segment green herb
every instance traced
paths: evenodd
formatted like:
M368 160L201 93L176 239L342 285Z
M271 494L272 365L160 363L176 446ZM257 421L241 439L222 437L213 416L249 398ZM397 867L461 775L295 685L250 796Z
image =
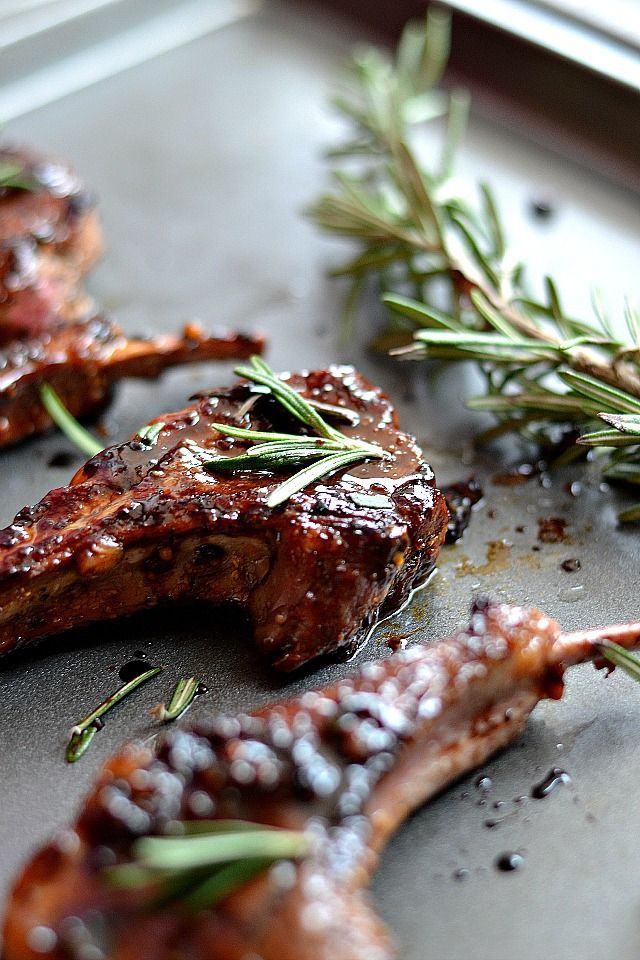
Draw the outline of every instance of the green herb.
M179 718L188 708L198 694L200 687L200 681L194 677L182 678L178 681L171 698L167 706L163 705L160 711L160 719L165 722L170 722Z
M24 165L19 163L4 162L0 162L0 189L18 189L31 192L39 189L41 185L35 176L27 171Z
M123 889L147 889L149 893L146 908L178 900L189 909L211 908L248 881L278 861L300 859L310 852L310 841L303 832L269 827L249 822L218 820L184 822L185 836L158 836L142 838L133 844L131 862L114 867L105 868L105 875L113 886Z
M55 390L49 384L43 383L40 388L41 401L55 424L82 453L90 457L95 455L103 450L103 445L87 430L82 426L66 407ZM155 443L159 435L165 426L165 422L160 421L143 426L138 432L137 436L151 444Z
M165 426L164 422L161 421L149 424L142 427L138 432L138 437L146 441L150 444L154 443Z
M90 432L83 427L67 409L56 392L49 384L43 383L40 387L40 395L42 403L54 423L81 452L87 456L91 457L102 451L103 447Z
M206 469L216 473L247 471L273 472L292 469L306 462L311 462L274 489L267 499L267 506L278 506L317 480L354 463L369 459L381 459L389 455L379 446L348 437L327 423L316 408L272 371L262 359L254 356L250 361L251 366L235 368L237 374L268 389L275 399L294 417L314 432L315 436L250 430L219 423L211 425L219 432L235 439L254 441L254 446L238 457L219 456L204 463Z
M623 647L616 643L610 640L605 640L597 644L597 648L602 655L613 664L619 667L636 681L640 682L640 658L628 651Z
M162 667L153 667L126 683L107 698L94 710L72 728L70 741L67 748L66 758L69 763L77 761L86 751L96 733L102 726L102 717L137 688L161 672Z
M485 394L468 401L471 408L489 411L498 418L498 426L483 435L488 440L512 430L541 444L578 425L587 429L578 447L564 457L584 455L584 444L601 448L599 454L605 477L640 487L640 315L628 304L625 313L627 337L616 334L598 296L594 296L594 322L573 317L563 304L555 281L547 276L543 298L532 297L523 280L523 266L510 249L491 188L482 183L475 199L464 194L453 173L455 151L463 135L469 97L461 90L446 91L438 86L449 50L449 14L431 7L425 25L408 25L393 62L373 48L355 53L344 93L333 102L351 127L344 144L329 155L335 186L310 209L310 216L327 232L352 238L360 245L357 255L334 273L350 282L347 298L350 312L372 278L391 312L390 326L373 342L405 358L476 362L485 375ZM442 152L426 169L418 134L421 127L437 118L446 120ZM620 520L640 520L640 504L620 514ZM348 158L349 171L336 165Z

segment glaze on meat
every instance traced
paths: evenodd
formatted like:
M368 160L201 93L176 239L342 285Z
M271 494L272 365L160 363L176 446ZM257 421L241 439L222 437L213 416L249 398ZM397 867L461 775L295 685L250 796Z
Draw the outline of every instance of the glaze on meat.
M156 753L141 745L128 745L107 765L75 823L35 857L16 884L9 905L5 930L5 960L36 960L33 929L49 931L49 960L81 960L89 945L107 960L170 960L175 957L203 960L384 960L396 956L389 937L362 893L388 836L411 811L464 772L476 766L519 734L539 697L561 695L561 669L554 651L560 627L539 611L480 601L473 607L470 625L439 644L417 646L364 667L332 686L246 715L213 717L186 729L172 729ZM284 875L276 868L238 890L214 910L191 915L172 904L151 915L142 913L134 895L115 891L104 879L101 865L126 862L131 845L138 837L176 829L176 820L231 818L308 830L317 841L316 852Z
M257 645L280 670L292 670L321 655L350 655L366 638L381 616L395 611L430 574L446 532L447 507L413 438L399 431L395 412L386 396L348 366L289 376L289 384L309 397L353 410L359 421L344 432L379 444L391 455L388 460L364 463L311 486L277 509L269 508L265 500L283 476L266 473L211 474L202 464L213 454L241 452L248 444L222 437L211 425L217 421L260 430L299 431L300 427L273 398L258 393L246 382L199 398L184 411L157 418L164 425L152 443L137 438L107 449L87 462L68 486L52 491L38 504L22 511L0 535L0 653L95 620L123 615L166 602L234 602L245 607L253 623ZM385 507L360 506L352 494L382 494Z
M28 151L3 146L0 150L0 166L20 166L32 189L0 188L0 344L18 338L38 337L49 328L90 316L93 311L93 300L81 286L81 279L95 263L103 249L101 232L93 198L73 171L63 162Z

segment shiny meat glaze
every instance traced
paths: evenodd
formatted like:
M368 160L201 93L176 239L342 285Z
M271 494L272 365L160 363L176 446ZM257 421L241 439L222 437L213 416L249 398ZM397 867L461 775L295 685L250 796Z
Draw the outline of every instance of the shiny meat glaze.
M470 627L435 645L421 645L362 667L358 673L326 688L245 716L212 718L189 729L173 729L155 754L145 746L126 746L105 768L73 828L63 831L27 865L10 898L5 929L5 960L35 960L44 928L50 960L81 960L88 955L113 960L248 960L383 960L395 956L389 938L361 892L388 837L409 812L516 736L540 697L561 695L563 681L554 648L559 626L539 611L480 601L473 606ZM177 820L232 818L307 830L317 841L314 854L290 871L277 867L228 897L218 908L192 916L174 905L141 915L135 895L114 891L101 873L101 866L127 861L130 844L140 836L175 830Z
M92 310L92 300L80 286L80 280L102 253L102 238L93 199L77 176L65 163L27 151L1 147L0 165L14 164L23 166L24 173L39 185L33 191L0 187L0 343L19 337L36 337L51 326L88 316Z
M90 320L60 325L30 339L15 341L0 351L0 449L52 427L52 422L40 400L39 389L43 382L49 383L56 391L69 411L76 417L86 417L97 413L108 403L114 383L124 377L154 378L173 365L214 360L244 359L264 348L263 337L221 332L208 336L197 324L187 325L181 336L163 335L148 339L128 338L115 322L104 317L94 317Z
M412 437L399 432L396 415L387 397L347 366L289 377L290 384L312 398L348 407L359 415L359 423L344 432L378 443L392 455L388 460L362 464L314 485L274 510L265 501L282 476L264 473L215 475L202 468L210 454L238 453L247 443L225 439L210 427L215 420L257 429L298 430L299 426L276 401L244 384L201 398L186 410L157 418L165 424L154 443L134 439L106 450L87 462L69 486L51 491L36 507L24 509L0 536L0 651L5 652L39 638L109 616L115 617L169 601L235 602L245 606L253 622L257 644L280 669L291 670L320 655L353 652L380 617L397 609L431 572L446 531L447 507ZM387 494L388 507L360 507L351 497L354 492Z

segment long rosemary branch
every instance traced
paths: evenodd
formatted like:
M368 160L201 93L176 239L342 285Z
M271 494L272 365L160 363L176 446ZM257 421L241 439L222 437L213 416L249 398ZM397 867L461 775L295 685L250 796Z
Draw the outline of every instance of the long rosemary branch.
M353 238L359 245L358 255L333 273L350 279L349 304L362 295L364 277L373 277L396 320L381 340L386 345L394 338L410 344L394 352L405 358L476 361L486 377L486 394L468 401L474 408L489 410L500 419L500 432L516 429L530 439L542 439L550 423L588 427L580 443L600 447L606 477L640 486L640 316L628 305L625 314L627 337L617 334L598 300L594 300L595 322L574 318L563 306L555 281L545 277L545 298L533 298L523 280L523 266L509 248L492 189L481 183L477 202L464 198L452 174L455 153L464 130L469 98L463 90L446 91L439 85L449 49L449 14L431 7L426 23L407 26L393 61L373 48L355 52L345 90L333 103L349 123L350 131L344 144L329 155L335 188L317 201L308 213L324 231ZM440 159L425 167L419 136L422 126L436 119L446 122ZM621 514L621 520L640 519L640 504ZM595 429L603 419L608 429Z

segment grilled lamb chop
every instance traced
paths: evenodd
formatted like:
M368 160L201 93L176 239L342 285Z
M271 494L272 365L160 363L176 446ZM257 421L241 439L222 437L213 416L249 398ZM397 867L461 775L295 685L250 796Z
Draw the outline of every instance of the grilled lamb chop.
M521 731L538 699L561 697L565 667L596 656L596 642L608 637L629 646L640 641L640 623L563 635L558 624L539 611L485 601L475 602L469 626L438 644L417 646L364 667L330 687L238 717L219 716L169 733L156 753L144 745L128 745L107 764L72 828L62 832L27 865L10 898L5 927L5 960L35 960L44 953L52 960L80 960L88 955L113 960L247 960L388 960L395 955L389 937L362 893L387 838L411 811L512 740ZM176 832L176 821L230 819L307 831L315 841L311 853L291 870L284 885L281 870L266 871L232 892L214 908L191 912L175 901L149 908L149 892L116 889L103 868L130 861L139 837Z
M0 343L20 337L36 337L49 327L89 316L92 311L92 300L80 286L80 280L102 253L102 238L93 199L76 175L66 164L31 152L3 147L0 151L0 171L12 168L18 170L17 179L25 188L1 185L4 181L0 178Z
M44 332L38 337L15 341L0 351L0 447L8 446L51 427L52 422L40 399L39 388L45 381L54 388L70 412L78 418L95 415L109 402L114 382L126 377L155 378L166 368L180 364L213 360L242 359L262 350L265 343L261 337L230 333L208 336L195 324L188 325L181 336L165 334L152 339L128 338L115 322L102 316L64 325Z
M412 437L399 431L395 412L386 396L347 366L288 377L289 386L311 398L355 411L359 423L344 427L347 435L374 442L388 452L388 459L360 464L294 495L283 507L269 508L266 498L282 478L266 472L240 473L226 477L206 471L202 461L246 446L246 441L231 441L211 427L215 421L262 431L283 430L299 432L300 425L272 396L259 393L247 382L201 397L187 409L157 418L161 428L152 442L139 437L107 449L88 461L68 486L51 491L37 506L24 509L0 535L0 653L95 620L123 615L165 602L205 601L213 603L233 601L245 607L253 623L257 645L280 670L291 670L321 655L351 654L366 638L380 616L397 610L431 573L447 527L447 507ZM384 506L360 505L358 497L382 493Z

